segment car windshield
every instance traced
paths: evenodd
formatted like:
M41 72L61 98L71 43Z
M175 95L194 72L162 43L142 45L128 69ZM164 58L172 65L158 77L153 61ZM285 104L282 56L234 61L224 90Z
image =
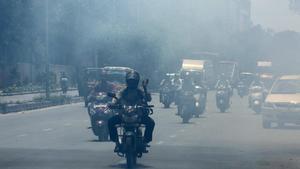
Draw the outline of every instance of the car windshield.
M300 80L278 80L274 85L271 92L273 94L293 94L300 93Z

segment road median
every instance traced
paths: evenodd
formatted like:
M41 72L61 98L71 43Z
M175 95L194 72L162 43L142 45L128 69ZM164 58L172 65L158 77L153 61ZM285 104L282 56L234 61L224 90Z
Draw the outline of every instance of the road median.
M39 109L49 107L55 106L68 104L75 103L83 102L83 98L81 97L70 97L62 95L60 96L56 96L49 99L43 99L43 98L25 102L17 103L1 103L0 106L0 114L4 114L18 112L22 111Z

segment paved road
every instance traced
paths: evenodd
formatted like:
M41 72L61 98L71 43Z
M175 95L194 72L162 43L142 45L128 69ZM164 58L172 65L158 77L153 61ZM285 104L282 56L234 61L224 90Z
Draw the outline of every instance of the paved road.
M219 113L215 107L212 92L209 96L208 112L201 118L192 120L190 124L180 124L181 119L175 115L176 108L164 109L157 102L157 96L154 97L155 113L153 117L156 121L155 138L149 153L140 160L138 168L169 169L257 169L293 169L300 168L300 127L290 127L286 129L263 129L261 123L261 116L255 114L247 109L247 100L235 97L230 111L226 113ZM125 161L112 153L113 144L108 142L104 143L97 142L88 127L89 123L87 114L81 103L69 105L0 116L0 169L114 169L125 168Z
M36 97L43 96L46 94L44 93L35 93L33 94L16 95L10 96L0 96L0 102L9 102L26 101L30 101L34 99ZM72 96L78 96L78 91L76 90L71 90L73 91L69 91L68 90L67 95ZM60 95L63 93L61 92L52 92L51 95Z

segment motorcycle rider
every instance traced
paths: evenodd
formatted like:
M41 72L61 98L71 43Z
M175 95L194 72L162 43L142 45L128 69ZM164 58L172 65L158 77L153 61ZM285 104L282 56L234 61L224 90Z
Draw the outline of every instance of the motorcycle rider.
M162 96L163 88L173 89L172 88L172 83L171 78L167 75L165 75L165 78L161 81L160 86L160 103L162 100Z
M61 88L64 94L65 93L67 92L68 84L68 78L65 73L66 72L62 72L61 75L60 80Z
M265 88L264 83L262 82L259 75L256 75L253 81L250 86L250 88L255 87L253 86L258 86L263 88L264 90Z
M151 97L150 93L146 93L138 88L138 85L140 80L140 76L138 72L134 71L131 71L126 74L126 88L119 93L118 99L116 104L127 105L144 105L151 101ZM142 115L141 123L145 125L144 141L144 151L148 151L145 149L152 140L152 136L155 124L154 119L150 118L148 113L146 113ZM116 143L115 152L119 152L120 148L119 142L118 139L118 135L116 125L122 123L122 119L120 115L118 114L109 119L108 124L111 142L112 141Z
M264 101L268 92L264 84L261 80L260 76L257 74L254 79L249 88L250 92L253 92L252 91L251 89L253 89L255 87L261 87L262 91L261 91L263 95L263 99ZM249 97L249 107L251 104L251 100L250 102L251 98L251 93L250 94Z
M194 90L194 86L193 81L190 75L190 72L186 72L184 76L183 77L182 85L180 89L179 88L179 92L178 105L177 104L178 111L176 115L180 115L182 110L182 100L180 98L182 94L183 93L187 91L189 91L193 92Z
M172 81L172 85L174 89L174 100L176 105L178 105L179 101L179 92L181 88L182 84L182 78L181 80L178 74L175 74L174 80L173 78Z
M204 97L207 97L207 93L208 89L207 85L206 85L204 80L200 78L196 78L194 82L196 86L197 85L200 86L202 90L201 92L206 96Z
M229 93L231 94L232 90L229 80L227 79L224 73L223 72L220 76L220 79L218 80L215 88L217 89L221 86L224 86Z

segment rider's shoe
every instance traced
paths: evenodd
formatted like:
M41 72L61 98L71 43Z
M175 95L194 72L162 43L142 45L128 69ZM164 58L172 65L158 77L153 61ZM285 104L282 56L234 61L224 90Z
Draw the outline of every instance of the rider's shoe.
M121 148L121 145L120 144L116 144L114 150L115 154L116 153L120 152Z
M143 142L143 146L142 151L143 153L147 153L150 152L146 149L150 147L150 145L149 144L145 142L144 144Z

